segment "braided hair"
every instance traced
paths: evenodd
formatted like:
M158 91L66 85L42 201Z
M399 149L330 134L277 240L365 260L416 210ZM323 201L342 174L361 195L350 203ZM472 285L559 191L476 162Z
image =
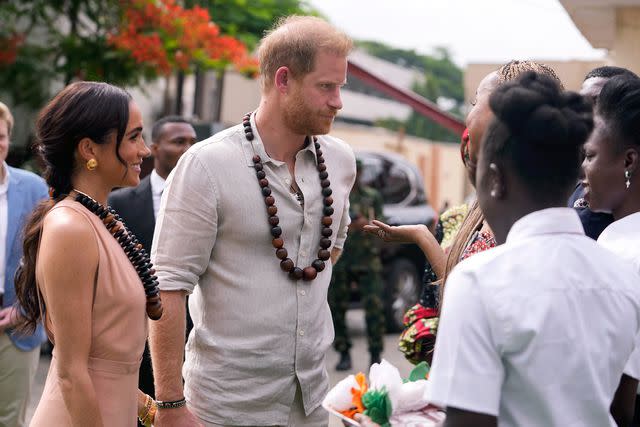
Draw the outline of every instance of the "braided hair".
M593 129L592 105L587 99L576 93L563 91L557 82L547 76L532 72L527 72L515 81L502 85L491 94L489 104L495 116L487 131L482 149L488 163L495 159L502 159L507 161L523 183L530 189L530 194L535 200L547 203L565 199L570 190L575 184L580 170L582 146Z

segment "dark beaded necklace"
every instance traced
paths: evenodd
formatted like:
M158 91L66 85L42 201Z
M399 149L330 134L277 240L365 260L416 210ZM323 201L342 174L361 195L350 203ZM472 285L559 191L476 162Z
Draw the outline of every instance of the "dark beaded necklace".
M142 282L146 297L146 310L148 317L154 320L158 320L162 315L163 310L159 294L157 277L154 275L155 271L147 253L133 233L128 230L121 218L111 207L102 205L89 196L79 191L74 189L77 194L75 200L80 203L101 219L105 226L108 230L118 242L122 248L135 269Z
M284 241L282 237L282 229L278 226L279 222L278 211L275 205L275 200L268 182L262 161L259 155L255 154L252 159L262 194L264 198L268 216L268 221L271 227L272 244L276 250L276 256L280 260L280 266L283 271L287 272L290 279L310 281L316 278L317 273L324 270L326 261L330 258L330 251L332 230L330 227L332 223L331 215L335 212L332 207L333 201L327 169L320 145L317 141L317 137L313 137L313 142L315 146L317 159L317 168L321 184L321 190L323 197L323 215L321 219L321 237L317 257L311 265L303 269L294 265L293 259L288 258L288 253L284 246ZM243 117L243 124L246 139L251 142L254 138L250 120L250 112Z

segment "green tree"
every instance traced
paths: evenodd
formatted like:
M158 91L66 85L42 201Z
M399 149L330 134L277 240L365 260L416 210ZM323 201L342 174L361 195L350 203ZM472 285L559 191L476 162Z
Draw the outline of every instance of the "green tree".
M453 107L449 109L450 113L461 116L461 108L464 101L463 72L453 61L447 49L442 47L436 48L432 55L425 55L419 54L414 50L408 50L391 47L377 41L359 41L357 45L372 55L396 64L417 69L424 73L424 83L416 82L413 87L413 91L431 101L437 103L442 97L453 101ZM382 119L375 124L394 130L402 128L409 134L435 140L448 141L459 141L459 136L428 119L412 111L411 116L404 122L393 119Z

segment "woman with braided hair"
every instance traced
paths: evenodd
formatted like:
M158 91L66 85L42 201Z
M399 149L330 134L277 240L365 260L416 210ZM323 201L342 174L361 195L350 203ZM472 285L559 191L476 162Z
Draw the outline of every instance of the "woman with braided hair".
M430 373L431 402L447 409L446 426L607 426L626 425L637 381L630 381L623 371L635 348L640 326L640 289L637 285L639 277L632 267L585 235L577 213L565 205L580 171L582 147L593 128L592 107L588 100L576 93L562 91L555 80L535 73L526 73L516 80L498 87L490 96L489 104L494 116L485 134L476 171L478 203L500 246L477 255L459 264L449 275L432 369Z
M438 226L448 228L445 233L436 233L437 239L425 225L391 226L379 221L365 227L366 231L374 234L386 241L415 243L422 249L430 265L425 273L425 282L419 303L410 309L405 316L405 329L400 338L400 349L413 364L424 360L431 363L438 326L438 316L447 275L457 263L477 253L494 247L496 243L491 230L486 222L478 204L474 201L470 206L455 207L450 209L441 216ZM477 89L475 98L466 119L467 128L462 136L461 155L470 182L475 186L475 175L478 155L485 130L493 116L488 103L490 94L499 86L516 78L524 73L533 71L552 78L562 87L562 84L553 69L546 65L532 61L523 61L513 60L483 78Z
M128 93L107 83L77 82L66 87L41 111L36 126L38 148L46 165L45 177L50 189L51 198L37 207L24 229L24 255L16 277L17 295L25 317L24 330L33 329L41 320L55 348L43 394L30 426L136 426L136 414L146 417L147 425L152 401L137 392L138 371L147 333L146 311L150 318L158 319L162 312L155 279L147 254L116 213L105 205L111 188L138 185L142 160L151 153L143 141L141 112Z

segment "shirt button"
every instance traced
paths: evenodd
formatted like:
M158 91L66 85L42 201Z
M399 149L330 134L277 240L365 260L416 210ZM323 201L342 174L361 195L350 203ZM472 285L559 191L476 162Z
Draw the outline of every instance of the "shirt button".
M304 296L306 295L306 291L305 290L301 290L300 293L303 297Z
M304 330L300 330L299 333L300 336L304 336Z

